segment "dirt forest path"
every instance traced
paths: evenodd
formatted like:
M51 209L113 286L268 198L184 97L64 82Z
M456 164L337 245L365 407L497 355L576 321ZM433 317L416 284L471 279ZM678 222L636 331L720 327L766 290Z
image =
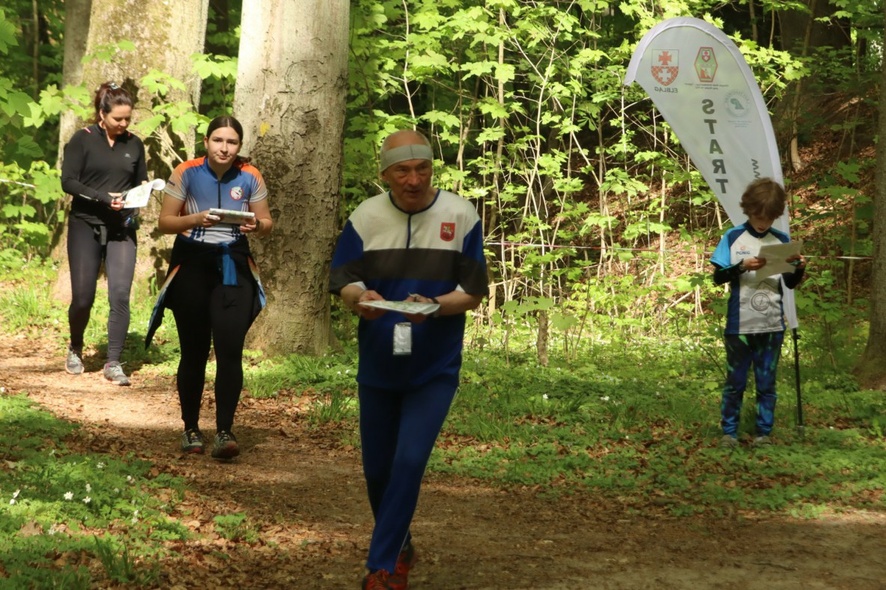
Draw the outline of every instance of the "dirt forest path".
M61 352L56 344L15 337L0 344L0 385L9 393L24 393L57 416L83 425L70 443L73 448L122 456L129 453L154 463L156 473L172 473L188 481L188 493L173 515L196 533L193 539L172 548L180 558L164 562L158 588L279 589L301 587L316 589L359 589L371 523L363 487L358 449L342 444L340 433L309 428L301 400L272 401L245 398L234 425L243 452L235 462L220 465L207 456L181 456L177 447L180 422L172 378L152 376L136 367L131 388L114 387L101 379L99 360L87 358L87 373L76 378L63 373ZM419 561L410 578L411 590L634 589L831 589L872 590L886 588L886 514L845 514L812 521L742 515L723 520L708 517L672 518L654 514L639 516L626 514L613 499L585 495L561 500L544 499L529 491L496 489L477 482L432 474L427 478L413 527ZM245 513L260 535L258 543L233 543L214 534L212 520L216 514ZM204 405L204 423L210 424L215 408Z

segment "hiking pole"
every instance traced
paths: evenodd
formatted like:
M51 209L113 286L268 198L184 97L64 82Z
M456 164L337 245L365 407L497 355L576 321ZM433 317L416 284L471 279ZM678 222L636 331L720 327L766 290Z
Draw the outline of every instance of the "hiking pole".
M804 434L804 427L802 407L800 372L799 355L798 345L799 337L796 326L792 331L794 350L795 383L797 400L797 430L802 438Z

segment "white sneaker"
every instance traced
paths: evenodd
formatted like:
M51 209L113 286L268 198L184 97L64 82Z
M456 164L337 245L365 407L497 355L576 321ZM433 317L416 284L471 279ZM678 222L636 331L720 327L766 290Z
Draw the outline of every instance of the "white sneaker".
M67 351L65 366L65 370L70 374L75 375L83 374L84 368L82 361L82 352L75 351L69 344Z
M130 386L130 381L123 371L120 363L116 361L106 363L103 370L103 374L106 379L117 385L124 386Z

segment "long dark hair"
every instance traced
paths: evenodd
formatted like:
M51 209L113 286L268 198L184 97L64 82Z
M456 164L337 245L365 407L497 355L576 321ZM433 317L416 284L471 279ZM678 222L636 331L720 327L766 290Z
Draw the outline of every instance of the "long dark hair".
M114 106L133 106L133 101L131 96L128 91L111 81L101 84L96 91L94 100L96 123L101 122L101 113L108 114L112 110Z
M209 138L215 130L222 128L232 128L237 134L242 145L244 133L242 125L237 119L232 116L227 115L223 115L217 117L210 121L205 132L205 137ZM251 160L238 154L236 159L242 162L247 163Z

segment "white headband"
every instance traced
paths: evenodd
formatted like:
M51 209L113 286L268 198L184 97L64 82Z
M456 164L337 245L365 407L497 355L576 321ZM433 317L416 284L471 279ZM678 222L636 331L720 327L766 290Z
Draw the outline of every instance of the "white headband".
M433 151L429 146L422 144L411 144L397 147L382 151L380 155L380 170L382 172L392 165L404 161L416 159L433 161Z

